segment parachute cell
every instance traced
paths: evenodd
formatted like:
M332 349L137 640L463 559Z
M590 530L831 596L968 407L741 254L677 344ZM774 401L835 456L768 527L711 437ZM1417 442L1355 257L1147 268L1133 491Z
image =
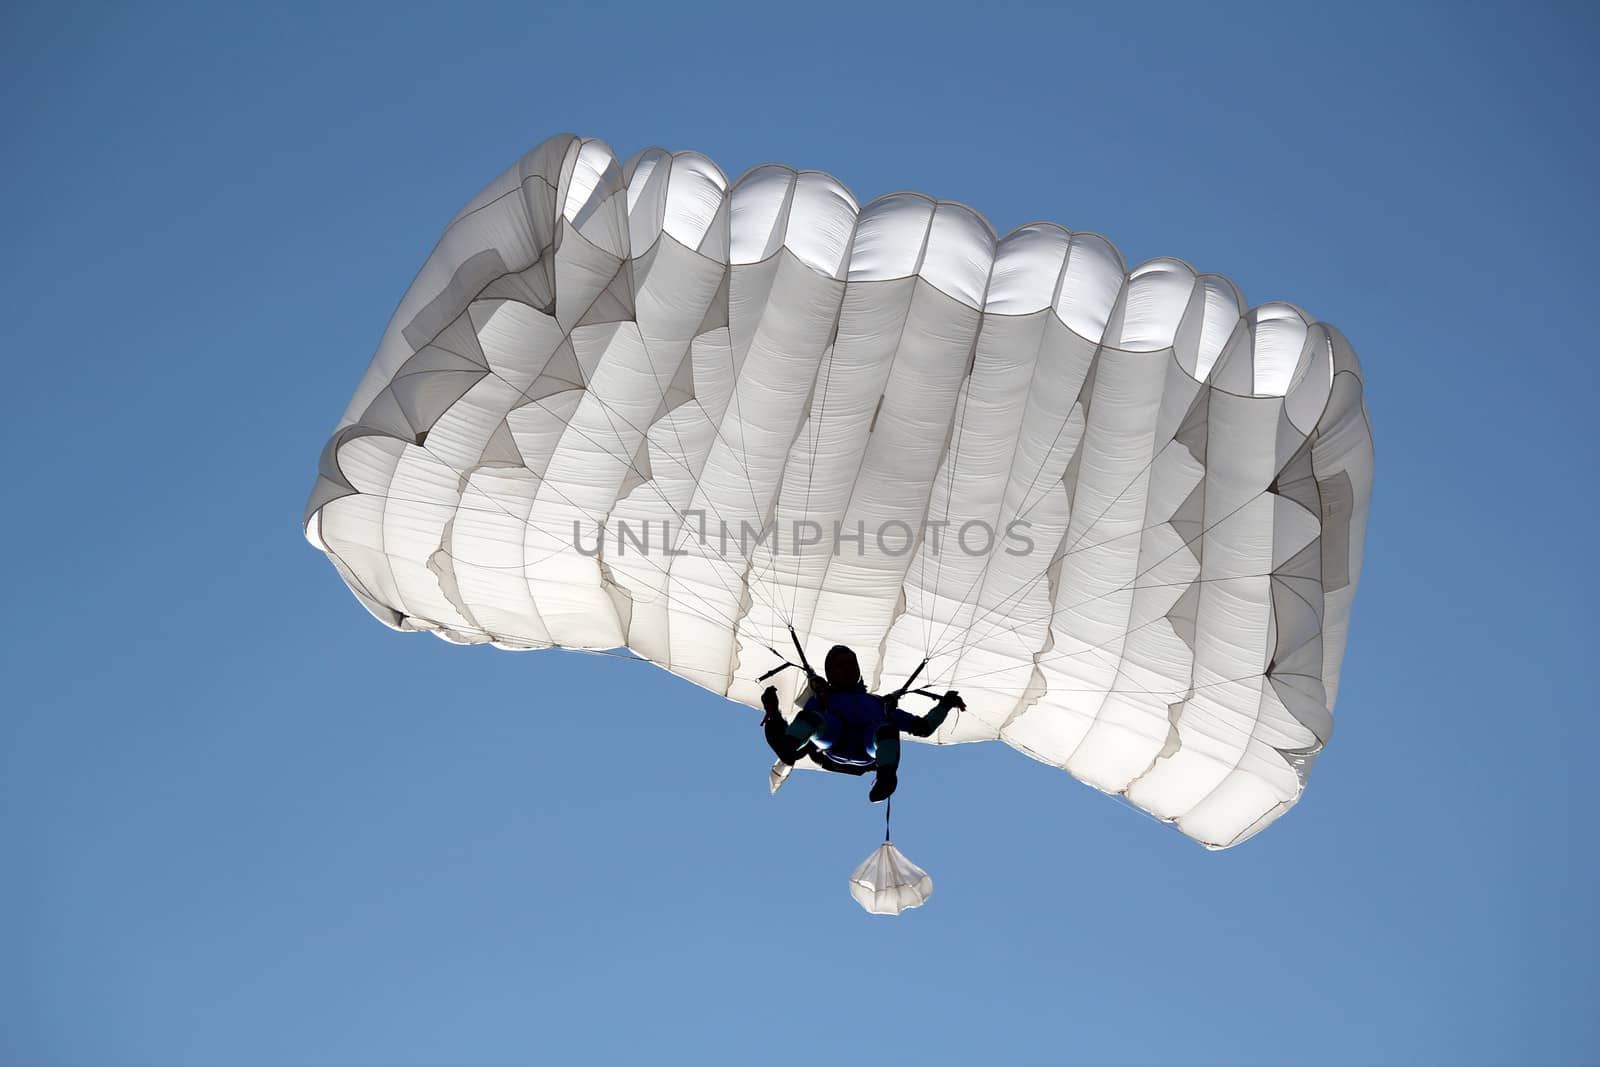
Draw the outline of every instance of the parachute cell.
M998 238L983 217L963 206L902 192L860 206L834 177L771 164L730 183L704 156L651 148L621 163L602 142L565 135L546 142L489 185L455 217L402 301L326 450L306 514L306 533L372 613L389 626L513 649L623 647L727 698L758 707L761 675L794 629L809 649L851 644L870 685L894 688L926 660L924 684L962 690L968 709L932 738L937 744L997 739L1140 807L1212 848L1237 844L1292 806L1329 734L1371 492L1372 451L1358 362L1342 334L1284 303L1250 308L1230 281L1167 258L1128 268L1104 238L1037 223ZM776 678L791 699L801 678Z

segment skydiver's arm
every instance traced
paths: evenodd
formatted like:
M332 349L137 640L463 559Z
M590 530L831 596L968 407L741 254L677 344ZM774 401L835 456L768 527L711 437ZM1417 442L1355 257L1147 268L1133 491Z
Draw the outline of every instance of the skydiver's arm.
M918 716L896 709L891 713L891 722L903 732L919 738L931 737L944 723L952 709L966 707L956 691L950 691L945 694L930 712L922 716Z
M821 677L813 674L808 676L808 684L811 695L806 705L808 709L826 710L828 703L830 692L827 682Z
M781 714L779 698L775 687L769 687L762 693L762 702L765 713L761 723L766 741L776 756L785 763L792 763L794 759L794 752L786 737L787 724Z

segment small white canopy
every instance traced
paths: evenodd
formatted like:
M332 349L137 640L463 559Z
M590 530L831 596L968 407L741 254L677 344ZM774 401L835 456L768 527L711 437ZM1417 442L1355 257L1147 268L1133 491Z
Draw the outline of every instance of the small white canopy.
M932 894L933 888L931 877L908 859L891 842L885 841L850 875L850 891L853 898L870 914L898 915L904 911L924 904Z

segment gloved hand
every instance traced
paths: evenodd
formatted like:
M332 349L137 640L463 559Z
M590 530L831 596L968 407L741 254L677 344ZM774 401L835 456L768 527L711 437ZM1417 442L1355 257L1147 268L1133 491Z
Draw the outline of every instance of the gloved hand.
M762 720L763 727L772 718L780 714L780 703L778 694L775 686L769 686L761 695L762 704L766 714Z
M956 708L962 710L967 709L957 690L952 690L946 692L939 702L940 705L947 708Z

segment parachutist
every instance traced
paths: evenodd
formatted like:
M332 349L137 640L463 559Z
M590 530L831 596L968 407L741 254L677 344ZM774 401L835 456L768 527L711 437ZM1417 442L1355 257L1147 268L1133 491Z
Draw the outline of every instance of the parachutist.
M899 709L898 695L882 696L870 693L862 680L857 656L848 646L838 645L830 650L825 661L825 677L810 676L811 696L792 722L784 723L775 686L766 688L761 697L766 714L762 720L766 741L780 761L790 765L805 757L825 770L854 775L877 772L868 798L874 803L886 800L896 790L901 733L927 738L937 731L953 708L965 708L957 691L946 692L928 714L920 716Z

